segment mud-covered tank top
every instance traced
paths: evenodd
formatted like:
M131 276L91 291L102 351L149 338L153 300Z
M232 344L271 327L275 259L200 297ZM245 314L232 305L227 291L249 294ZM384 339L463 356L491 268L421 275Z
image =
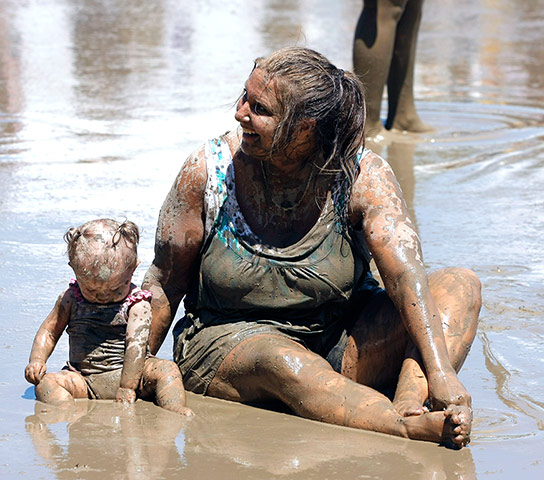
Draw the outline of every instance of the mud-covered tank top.
M206 236L202 250L196 291L189 292L185 304L186 312L195 313L204 325L219 317L235 321L267 319L306 328L322 328L332 317L323 313L347 303L356 291L364 290L368 284L376 285L369 272L370 257L362 233L346 226L341 220L343 193L339 179L329 194L319 218L307 234L295 244L281 248L267 245L251 231L244 218L236 198L233 158L227 141L221 137L207 142L205 149L208 178L205 194ZM369 152L360 150L357 162Z
M121 302L102 304L88 302L83 296L76 280L72 280L69 287L75 300L72 304L71 312L66 331L69 337L69 364L84 375L101 373L119 369L123 367L125 348L125 340L129 311L132 306L141 301L150 301L152 296L151 292L138 289L135 285L131 285L131 293Z

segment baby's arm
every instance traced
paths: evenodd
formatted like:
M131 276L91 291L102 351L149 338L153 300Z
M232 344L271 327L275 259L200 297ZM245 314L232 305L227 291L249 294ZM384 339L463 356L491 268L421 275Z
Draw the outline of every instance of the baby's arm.
M29 362L25 370L25 377L28 382L37 385L46 373L46 362L53 351L59 339L68 323L70 316L72 301L72 295L69 289L58 297L55 305L40 327L35 337L30 355Z
M116 401L132 403L136 400L136 390L138 389L143 372L147 351L152 315L149 301L142 300L130 307L126 335L126 348L120 385L116 395Z

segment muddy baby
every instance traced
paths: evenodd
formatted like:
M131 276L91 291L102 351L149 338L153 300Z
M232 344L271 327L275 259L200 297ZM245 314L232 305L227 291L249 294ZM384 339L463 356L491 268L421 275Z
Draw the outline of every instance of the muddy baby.
M194 414L186 405L186 397L180 372L175 363L152 356L147 349L152 317L150 305L151 292L140 289L130 281L138 264L137 247L139 240L139 229L132 221L120 223L111 219L97 219L70 230L63 236L68 245L69 263L76 277L59 297L51 312L41 325L35 337L25 375L28 382L36 385L35 392L38 401L56 405L69 405L77 398L114 399L119 402L132 403L138 398L154 400L162 408L185 415ZM46 373L46 363L65 329L69 337L69 362L59 373Z

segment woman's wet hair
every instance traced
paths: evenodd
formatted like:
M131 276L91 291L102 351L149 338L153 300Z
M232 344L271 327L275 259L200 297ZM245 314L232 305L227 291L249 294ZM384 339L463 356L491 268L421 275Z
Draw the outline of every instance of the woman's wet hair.
M125 248L125 263L124 268L135 268L138 263L137 251L140 235L139 230L136 224L130 221L119 222L115 220L107 218L103 218L87 222L78 227L72 227L65 233L64 238L67 244L67 250L69 259L72 266L76 268L92 253L96 255L103 255L105 261L118 252L120 248ZM93 252L85 251L90 248L92 243ZM96 248L99 243L100 249Z
M297 130L304 119L315 120L315 131L316 151L323 153L323 163L319 166L322 174L335 174L341 171L349 185L345 193L349 197L357 169L356 157L360 147L364 146L364 126L366 110L363 88L362 84L354 74L337 68L322 55L310 49L299 47L289 47L277 51L264 58L255 59L255 67L264 71L269 80L276 79L278 101L283 111L273 140L273 153L286 151ZM350 198L345 198L347 205Z

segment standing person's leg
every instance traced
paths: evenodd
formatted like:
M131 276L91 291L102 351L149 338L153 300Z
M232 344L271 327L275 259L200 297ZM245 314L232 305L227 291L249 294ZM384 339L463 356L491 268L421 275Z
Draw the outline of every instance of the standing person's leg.
M327 361L290 339L271 335L257 335L242 341L226 356L207 391L208 395L233 401L246 402L270 400L274 399L282 401L297 414L303 417L320 421L409 438L438 442L442 441L459 447L468 443L470 435L470 413L466 407L453 407L445 412L433 412L418 416L404 417L398 414L389 399L377 391L357 383L334 371Z
M399 314L388 297L384 295L380 301L366 308L350 334L343 361L342 373L353 380L389 393L395 393L393 403L397 411L403 416L418 415L425 412L423 405L428 397L428 384L417 349L408 338ZM460 369L470 349L476 332L481 302L481 284L473 272L460 268L447 268L431 273L428 278L431 291L441 316L448 351L452 365L456 371Z
M423 0L408 0L396 28L395 41L387 83L388 89L388 115L385 125L386 129L406 130L412 132L422 132L432 130L430 126L422 122L416 111L414 96L414 72L417 40L422 13Z
M363 9L356 27L353 49L353 57L354 71L361 80L365 86L367 109L366 132L368 136L376 136L383 128L380 118L381 105L384 88L388 78L394 49L397 24L401 18L407 0L394 1L390 0L364 0Z

